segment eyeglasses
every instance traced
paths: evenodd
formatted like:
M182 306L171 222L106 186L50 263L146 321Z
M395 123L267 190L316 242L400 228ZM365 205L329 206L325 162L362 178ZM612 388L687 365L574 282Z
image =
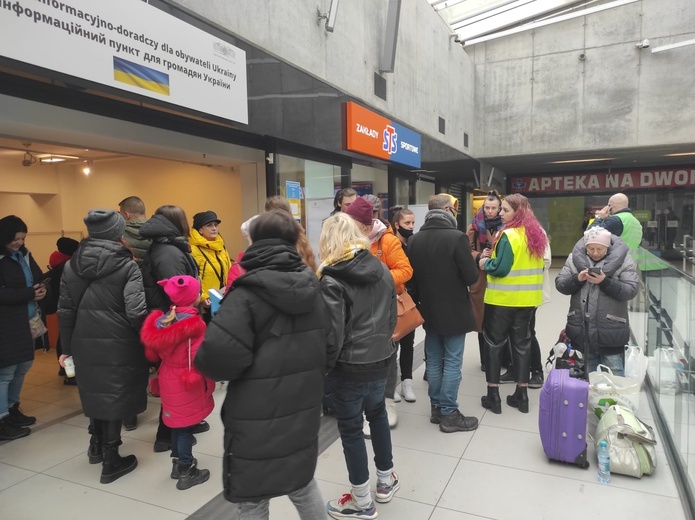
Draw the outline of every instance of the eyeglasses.
M458 213L454 207L452 206L447 206L443 209L448 210L449 210L454 217L456 218Z

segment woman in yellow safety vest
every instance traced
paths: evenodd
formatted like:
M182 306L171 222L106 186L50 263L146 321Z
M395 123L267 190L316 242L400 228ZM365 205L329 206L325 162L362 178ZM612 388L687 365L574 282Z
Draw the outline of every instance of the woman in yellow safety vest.
M547 235L535 217L527 198L519 194L510 194L502 202L500 215L504 226L495 238L491 258L480 258L479 267L487 272L487 287L484 299L485 304L483 330L489 356L486 371L488 394L481 399L482 406L497 414L501 413L501 402L499 394L501 352L509 337L512 346L513 366L516 373L517 388L514 394L507 397L507 405L517 408L523 413L528 413L528 389L531 341L530 323L534 309L542 303L543 269L543 257L547 242Z

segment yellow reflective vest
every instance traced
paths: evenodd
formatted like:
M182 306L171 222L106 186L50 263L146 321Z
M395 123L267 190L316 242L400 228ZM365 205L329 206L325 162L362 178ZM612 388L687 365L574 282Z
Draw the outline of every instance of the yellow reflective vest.
M506 229L504 232L512 248L514 259L510 272L505 277L497 277L490 274L487 275L487 287L484 299L484 303L506 307L538 307L542 302L543 274L543 257L533 258L528 251L526 235L524 227ZM492 253L492 259L496 258L497 252L497 244Z

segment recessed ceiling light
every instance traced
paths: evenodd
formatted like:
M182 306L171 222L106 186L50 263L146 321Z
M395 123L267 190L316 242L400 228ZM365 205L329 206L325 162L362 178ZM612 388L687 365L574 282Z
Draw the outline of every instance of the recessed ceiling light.
M576 159L570 160L554 161L547 164L560 164L579 163L588 162L609 161L614 159L616 158L594 158L590 159Z
M695 155L695 152L685 152L683 153L677 153L667 154L664 156L670 157L687 156L691 156Z

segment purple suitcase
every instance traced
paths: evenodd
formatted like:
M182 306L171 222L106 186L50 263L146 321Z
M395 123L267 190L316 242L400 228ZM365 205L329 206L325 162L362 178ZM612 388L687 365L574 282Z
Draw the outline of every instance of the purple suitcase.
M589 385L587 381L570 377L570 371L566 369L554 369L549 374L546 382L541 390L539 410L539 427L542 445L548 458L559 461L575 464L584 469L588 468L586 435L587 431L587 409Z

